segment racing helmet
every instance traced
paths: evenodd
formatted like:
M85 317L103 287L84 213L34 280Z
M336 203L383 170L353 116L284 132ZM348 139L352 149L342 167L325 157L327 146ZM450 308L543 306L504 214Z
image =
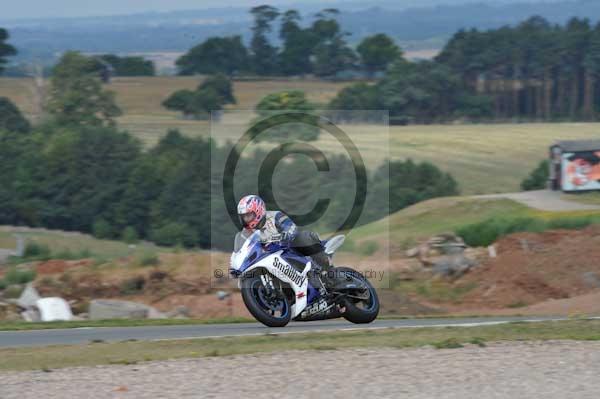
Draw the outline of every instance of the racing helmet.
M257 195L249 195L244 197L239 201L237 209L238 214L241 223L244 228L253 230L262 228L264 226L266 219L266 206L264 201Z

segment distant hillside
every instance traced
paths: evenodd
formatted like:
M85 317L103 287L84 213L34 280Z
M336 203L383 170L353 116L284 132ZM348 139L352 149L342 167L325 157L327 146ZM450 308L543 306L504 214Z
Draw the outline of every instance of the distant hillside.
M179 14L184 15L190 13L190 10L200 11L220 16L247 10L252 5L246 0L229 0L224 7L224 2L217 0L173 0L166 2L154 0L139 2L116 0L104 0L100 2L82 2L78 0L53 0L51 4L39 4L39 0L21 0L17 2L12 2L9 7L4 7L3 12L0 16L0 25L17 20L18 23L27 22L35 23L42 19L47 21L51 19L58 20L67 18L88 19L102 18L113 19L122 16L157 16L162 17ZM565 0L404 0L400 1L394 0L274 0L268 3L280 8L293 8L303 13L310 13L322 8L334 7L342 8L346 11L352 11L374 7L381 7L392 10L400 10L419 7L432 7L440 5L457 5L471 3L484 3L493 4L555 2Z
M251 20L247 8L227 8L161 13L149 13L123 16L0 21L0 25L10 30L12 43L19 49L21 59L39 58L52 59L59 53L69 49L75 49L87 52L113 52L126 53L149 52L182 52L210 36L240 34L249 40ZM552 22L563 23L571 16L600 16L600 2L592 0L545 2L533 2L524 0L520 2L481 0L477 3L466 3L461 0L459 5L444 5L450 0L409 1L401 4L415 5L420 4L420 8L399 9L392 1L382 0L373 2L340 4L341 12L340 21L344 29L351 34L349 41L355 43L365 36L378 32L383 32L395 38L406 49L412 50L441 48L448 37L458 29L474 27L481 29L488 29L519 22L533 15L540 15ZM305 22L309 23L315 11L330 4L309 3L297 7L305 16ZM278 32L272 32L275 39ZM280 7L283 11L289 7ZM357 8L362 3L362 9Z

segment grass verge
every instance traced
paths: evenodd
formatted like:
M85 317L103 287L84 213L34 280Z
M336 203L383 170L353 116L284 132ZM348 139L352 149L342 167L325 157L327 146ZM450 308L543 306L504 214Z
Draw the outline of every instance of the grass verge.
M214 324L237 323L256 323L255 319L242 317L221 317L223 318L199 319L121 319L97 320L42 322L10 321L0 321L0 331L24 331L54 329L62 329L92 327L132 327L155 326L184 325L199 325ZM444 314L443 316L437 315L404 315L380 316L379 319L434 319L442 317L445 319L452 318L479 318L492 317L489 315L484 314L462 315L452 315Z
M26 255L32 260L61 259L104 258L106 261L129 256L143 256L148 253L173 252L170 248L159 247L149 242L141 242L131 247L126 243L121 241L97 239L90 235L76 232L69 232L57 230L49 230L41 228L30 228L15 226L0 226L0 248L16 248L16 240L14 236L17 234L23 237L26 241L29 251ZM21 258L14 261L18 263L26 261Z
M353 229L349 234L350 240L356 242L369 239L375 241L389 238L403 249L407 249L415 245L421 239L443 232L457 232L461 235L474 237L465 237L469 245L487 245L495 239L507 233L519 231L543 231L548 229L569 228L582 228L590 224L600 221L600 210L588 210L557 212L535 210L510 199L487 199L464 197L445 197L427 200L401 210L381 220Z
M514 323L499 325L474 327L416 328L374 330L297 334L266 334L261 336L214 338L149 342L131 341L112 343L99 342L82 345L0 349L0 371L41 369L48 370L57 368L111 364L131 365L140 362L184 358L208 357L295 350L333 350L347 348L366 348L373 347L406 348L430 345L437 348L459 348L467 344L482 346L487 342L499 341L546 340L600 340L600 320L573 320L554 322Z
M563 193L562 198L566 200L573 201L585 204L592 205L600 205L600 193L596 192L588 192L586 193L564 194Z
M490 245L500 238L511 233L524 232L533 232L538 233L553 229L571 229L573 230L582 229L591 225L600 223L600 215L568 216L557 217L549 220L535 217L524 217L516 218L498 217L487 219L477 223L466 225L456 230L456 233L464 239L467 245L477 247Z
M228 323L237 323L256 322L253 319L241 317L226 317L224 318L202 319L121 319L99 320L69 321L43 322L7 321L0 321L0 331L22 331L33 330L56 329L83 328L84 327L129 327L152 326L185 325L219 324Z

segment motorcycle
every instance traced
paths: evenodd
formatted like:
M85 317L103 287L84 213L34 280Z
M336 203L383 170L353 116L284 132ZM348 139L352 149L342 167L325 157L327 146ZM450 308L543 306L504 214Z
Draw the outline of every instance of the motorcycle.
M332 278L323 275L321 269L308 258L302 255L275 237L268 242L261 241L260 234L257 230L247 239L239 250L231 254L230 275L237 279L243 300L250 313L259 321L269 327L283 327L291 321L309 321L330 319L342 317L353 323L370 323L377 317L380 305L376 291L368 279L355 270L345 267L333 267L328 272ZM327 255L331 258L343 243L345 238L342 234L322 242ZM324 284L324 277L335 283Z

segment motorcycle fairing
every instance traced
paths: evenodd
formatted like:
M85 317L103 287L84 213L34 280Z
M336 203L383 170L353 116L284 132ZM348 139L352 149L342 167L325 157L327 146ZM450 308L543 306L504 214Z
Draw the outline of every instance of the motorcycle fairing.
M263 268L280 280L288 284L294 292L295 298L295 303L291 306L292 318L296 317L307 307L308 301L308 273L311 269L312 265L310 261L306 262L303 270L299 271L288 262L282 254L289 251L286 248L276 244L270 244L267 252L261 244L257 233L249 237L239 251L232 253L230 270L233 275L238 277L245 273L250 273L256 269ZM239 280L238 285L241 289L241 280Z
M281 250L261 259L245 270L244 273L249 273L256 269L263 268L283 282L288 283L295 295L295 303L291 305L292 318L296 317L306 308L308 303L309 287L307 275L311 268L311 262L307 263L302 273L299 272L281 256L282 252ZM238 283L241 289L241 279Z

